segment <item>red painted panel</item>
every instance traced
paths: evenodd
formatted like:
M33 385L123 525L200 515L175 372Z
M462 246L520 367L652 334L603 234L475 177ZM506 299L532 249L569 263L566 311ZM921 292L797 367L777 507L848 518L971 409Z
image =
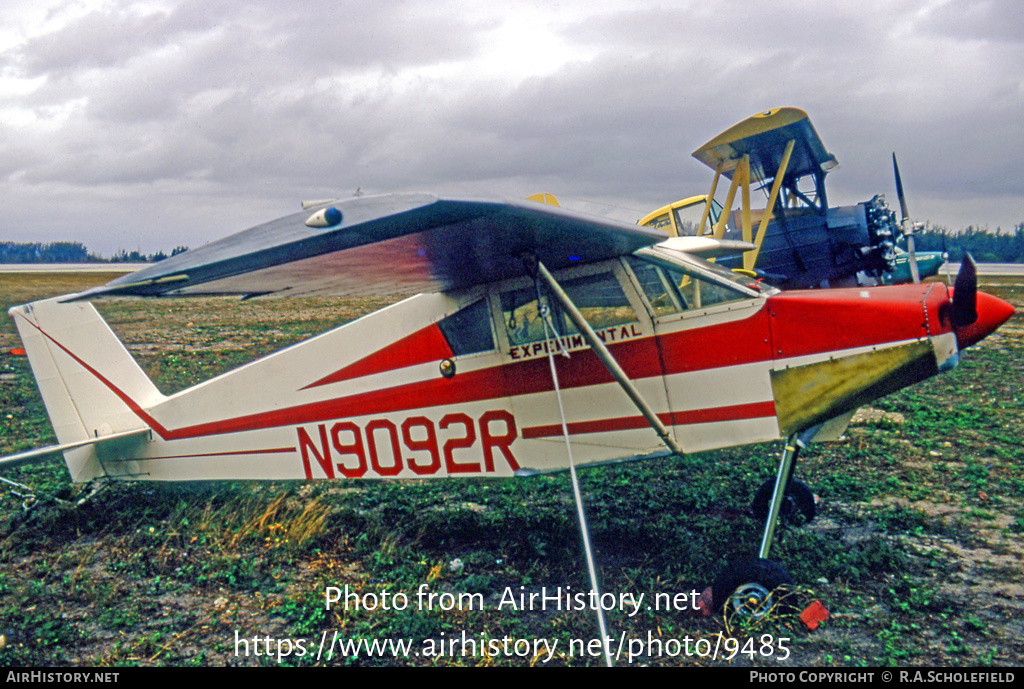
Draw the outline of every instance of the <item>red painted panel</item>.
M915 339L927 336L929 327L938 327L938 310L945 287L933 283L857 289L797 290L782 293L769 298L768 309L772 325L773 354L776 359L800 356ZM929 290L933 291L936 301L929 294L929 302L935 304L934 314L929 313L927 326L924 303Z
M435 323L374 352L302 388L306 389L381 372L432 361L439 361L454 356L440 329Z
M749 317L730 322L693 328L664 335L659 338L666 375L738 365L771 360L770 332L766 307Z

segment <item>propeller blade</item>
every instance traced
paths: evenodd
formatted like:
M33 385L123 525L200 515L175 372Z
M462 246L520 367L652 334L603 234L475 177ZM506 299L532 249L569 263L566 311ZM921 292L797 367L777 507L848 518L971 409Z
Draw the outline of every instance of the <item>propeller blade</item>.
M964 257L954 287L951 318L953 326L957 328L964 327L972 324L978 319L977 302L977 268L973 258L968 252Z
M901 221L905 221L909 218L909 213L905 196L901 177L896 156L897 155L893 152L892 156L897 190L897 196L899 200L901 212Z
M907 242L907 249L909 257L909 262L912 280L914 284L920 283L920 274L916 258L915 241L913 233L913 229L911 232L906 234Z
M951 275L951 267L949 261L949 256L947 248L947 234L948 230L943 230L942 235L942 258L947 270L947 284L951 286L953 282Z
M903 232L907 241L907 249L912 280L914 284L920 283L920 274L916 258L916 253L913 233L914 229L913 221L909 217L909 213L897 160L895 152L892 155L898 197L901 211L901 221Z

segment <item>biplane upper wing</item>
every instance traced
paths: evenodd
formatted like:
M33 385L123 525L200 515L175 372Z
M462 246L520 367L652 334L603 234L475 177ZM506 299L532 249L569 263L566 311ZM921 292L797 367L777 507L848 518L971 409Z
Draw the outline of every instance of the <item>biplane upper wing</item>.
M796 143L786 173L788 179L798 179L808 174L826 172L838 165L835 157L826 150L806 112L798 108L784 107L766 111L753 116L729 128L693 152L694 157L715 171L720 169L729 179L739 160L745 155L749 155L752 173L756 179L771 179L779 168L788 142L794 139Z
M551 269L623 255L664 240L663 233L622 222L574 213L554 206L527 201L441 198L430 194L393 194L350 198L288 216L177 255L72 298L79 299L105 295L158 296L200 294L232 294L250 296L278 296L396 294L444 291L527 274L523 256L531 254Z

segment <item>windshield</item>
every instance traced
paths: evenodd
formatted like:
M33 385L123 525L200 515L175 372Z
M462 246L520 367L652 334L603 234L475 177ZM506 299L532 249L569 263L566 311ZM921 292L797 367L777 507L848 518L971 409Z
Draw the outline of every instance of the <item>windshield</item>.
M633 254L637 259L649 262L669 271L688 275L738 292L748 298L764 296L778 291L759 280L726 268L689 254L660 245L639 250Z

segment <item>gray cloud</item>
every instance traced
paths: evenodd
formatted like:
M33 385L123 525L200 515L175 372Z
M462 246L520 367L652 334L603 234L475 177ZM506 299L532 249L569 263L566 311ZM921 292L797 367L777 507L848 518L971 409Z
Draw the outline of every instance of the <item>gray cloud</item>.
M15 18L0 59L0 188L6 201L0 215L0 236L23 240L76 238L105 253L126 246L148 251L201 242L293 210L299 199L363 191L451 188L516 196L544 189L570 199L616 204L628 218L684 195L706 191L711 176L689 153L725 127L770 106L793 105L806 109L841 166L829 179L831 200L850 203L892 190L890 153L897 150L916 217L956 227L968 223L1009 226L1024 219L1019 156L1024 88L1021 20L1010 2L878 1L841 8L808 0L756 10L740 2L672 4L567 2L483 6L472 2L286 3L180 2L161 9L120 0L89 11L58 3L47 14L16 0L7 11Z

